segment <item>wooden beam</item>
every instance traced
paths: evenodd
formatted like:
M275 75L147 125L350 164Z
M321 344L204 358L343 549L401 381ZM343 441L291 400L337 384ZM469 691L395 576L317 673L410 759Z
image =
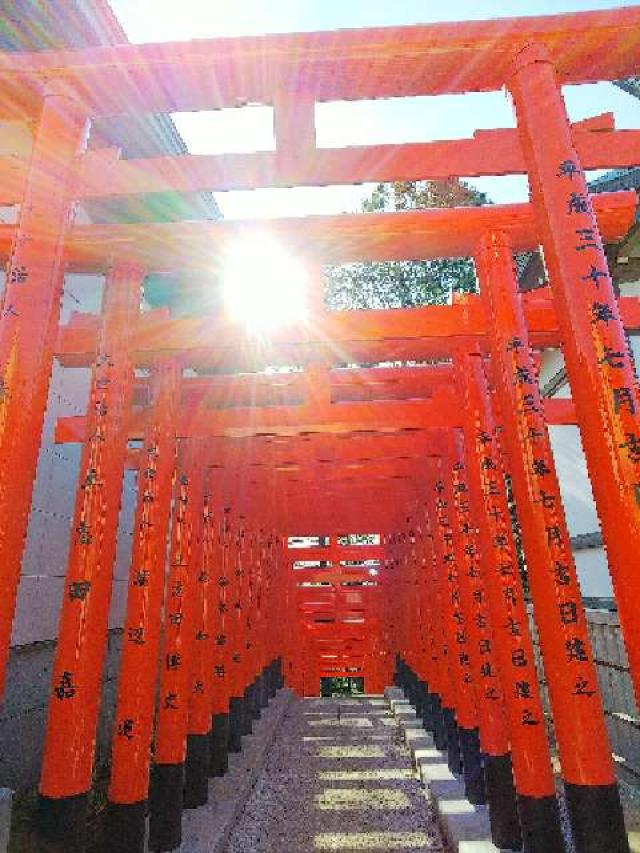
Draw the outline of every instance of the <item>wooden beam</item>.
M271 103L281 94L304 92L314 101L353 100L501 89L509 75L516 52L529 42L538 42L548 48L562 84L612 80L635 74L640 63L640 8L634 7L573 14L326 32L214 39L143 45L127 44L71 50L0 54L1 99L0 118L20 118L37 114L43 80L61 77L72 92L83 98L90 115L217 109L251 103Z
M485 317L481 297L469 295L451 305L389 310L371 310L322 313L312 323L274 329L267 340L256 341L240 324L227 321L218 315L195 317L171 318L167 311L161 310L141 315L133 335L133 363L139 367L149 367L159 353L174 352L180 355L185 366L198 368L215 367L219 370L260 370L269 365L302 365L319 361L328 366L358 363L448 358L458 351L476 351L484 347ZM68 324L59 327L56 355L62 365L69 367L89 366L95 356L100 319L98 315L74 314ZM560 346L560 334L551 296L547 287L524 295L526 318L533 344L539 348ZM640 301L635 297L621 297L618 303L627 332L640 331ZM277 382L295 382L294 375L277 374ZM242 381L260 383L268 381L263 377L255 376Z
M443 427L461 426L459 398L452 389L440 389L430 400L377 401L373 403L349 403L226 409L213 410L204 408L181 407L177 421L176 432L179 438L196 437L241 439L252 437L289 437L312 434L337 435L359 433L399 434ZM57 422L55 437L56 443L83 442L86 435L86 418L81 415L61 418ZM572 401L565 399L545 400L545 411L551 424L574 424L575 420ZM135 410L130 416L129 440L142 440L146 413Z
M454 176L476 177L494 175L522 174L526 172L517 131L513 129L477 130L471 138L420 143L356 146L339 149L313 149L304 157L283 158L281 151L236 154L164 156L149 158L120 159L118 149L90 149L80 159L76 193L79 200L120 198L140 194L243 190L272 187L315 186L448 178ZM640 162L640 130L615 130L612 113L606 113L573 124L574 141L584 169L633 167ZM12 205L21 203L29 158L0 157L0 204Z

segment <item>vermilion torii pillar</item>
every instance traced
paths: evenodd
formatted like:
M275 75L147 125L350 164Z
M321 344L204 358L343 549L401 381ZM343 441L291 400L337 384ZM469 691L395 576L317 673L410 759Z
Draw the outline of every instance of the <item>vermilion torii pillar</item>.
M564 846L546 729L538 722L543 719L543 711L523 589L507 499L504 468L490 392L485 376L481 354L470 354L457 358L457 377L464 394L465 442L469 488L478 513L477 518L485 585L493 622L496 652L500 665L518 804L519 821L527 853L562 853ZM510 784L512 772L511 762L493 762L484 766L488 790L496 789L496 800L505 783ZM494 836L494 841L498 847L516 847L512 844L502 843ZM508 824L502 828L507 838L511 830ZM509 813L503 812L506 821Z
M228 607L228 630L227 635L229 648L227 657L228 667L225 677L228 683L229 697L229 734L228 747L230 752L240 752L244 719L244 712L242 675L241 666L242 661L241 644L243 639L241 633L241 615L243 604L243 564L245 531L245 516L239 512L234 512L233 517L235 521L229 542L230 550L230 558L229 562L230 576ZM243 506L237 502L237 496L233 499L237 506Z
M83 446L57 647L53 665L52 684L40 788L39 813L39 830L69 851L82 842L88 797L91 786L103 668L105 655L123 477L127 451L129 412L133 394L133 371L129 358L130 333L139 309L143 272L136 266L116 266L106 280L103 304L104 320L94 364L87 419L89 433Z
M477 560L479 556L474 533L468 520L469 504L466 484L460 478L461 453L452 429L442 439L442 489L440 497L447 504L449 528L446 535L450 538L453 559L447 571L456 573L457 595L451 602L458 618L458 634L466 637L465 664L476 708L476 725L472 728L460 727L460 741L467 798L474 804L484 804L486 800L480 748L480 731L486 736L491 732L492 703L486 694L499 694L499 682L491 648L484 653L490 658L486 670L482 658L482 637L491 630L485 613L480 620L476 611L478 603L473 597L479 576ZM480 610L486 611L486 602L481 599Z
M471 671L471 660L469 652L469 637L466 631L460 592L458 575L460 568L456 562L453 529L455 509L451 504L444 479L450 475L441 457L429 457L426 461L426 492L428 499L426 506L434 544L436 571L439 576L440 599L444 604L443 623L447 654L449 685L443 700L443 713L445 725L449 768L455 773L461 773L460 743L462 738L477 730L478 718Z
M583 171L574 143L561 92L548 52L542 45L530 44L517 57L509 86L514 99L520 136L528 171L532 197L542 236L542 245L562 337L562 346L612 577L636 697L640 702L640 581L636 567L640 544L640 397L633 359L620 317L602 241Z
M185 772L184 802L185 808L194 808L207 803L212 721L212 695L214 676L214 633L215 621L214 579L215 561L219 555L217 546L213 507L213 496L210 491L210 471L205 471L203 507L194 510L201 513L201 543L197 547L192 559L193 564L195 605L193 663L190 670L189 711Z
M194 655L197 590L197 579L202 543L201 537L204 475L200 443L194 439L183 439L178 446L174 492L170 555L165 591L163 643L160 659L159 700L157 712L154 763L151 780L149 849L153 851L170 851L180 846L185 774L186 745L191 683L191 670Z
M164 596L168 530L170 521L172 488L176 459L175 421L180 385L180 369L174 357L156 360L152 368L151 383L151 398L138 465L137 501L128 585L127 601L111 756L111 774L105 823L105 835L114 853L143 853L145 846L146 817L150 774L151 746L156 698L162 605Z
M447 694L450 688L450 678L447 654L447 642L445 632L443 615L446 611L446 604L443 591L444 578L441 576L434 539L427 510L422 521L424 528L423 538L424 550L424 589L428 602L427 618L429 619L430 650L431 662L429 680L426 686L427 691L428 715L427 720L433 733L436 747L442 750L446 748L444 727L443 706ZM391 637L388 636L388 645L392 647Z
M233 584L231 558L232 518L230 506L221 507L219 497L215 503L219 510L217 529L218 533L217 561L214 567L213 580L216 591L214 603L214 613L213 692L211 714L210 776L222 776L228 767L229 725L229 701L231 697L230 678L230 659L231 647L229 634L231 619L231 605Z
M72 191L78 155L82 149L88 127L87 115L80 104L73 100L56 81L45 84L41 112L35 136L17 230L7 270L6 288L0 311L0 574L3 592L0 598L0 697L4 691L4 679L18 584L26 535L58 326L64 275L62 254L66 232L73 216Z
M462 430L456 429L450 432L447 442L447 461L451 469L451 496L455 509L457 556L460 585L469 639L469 649L478 711L480 744L484 758L484 774L480 771L484 791L484 777L496 778L496 767L509 760L509 748L498 647L504 642L504 637L497 633L493 620L477 531L480 521L469 485L465 461L464 439ZM515 812L515 798L512 779L510 778L498 794L494 785L488 790L495 798L489 801L490 810L494 815L495 826L502 812ZM518 842L512 834L508 842ZM500 843L506 847L515 844Z
M535 617L538 628L576 853L628 853L629 849L585 615L569 537L521 301L515 276L511 246L504 234L490 234L483 241L475 258L481 290L489 308L492 357L497 397L523 537ZM540 800L539 807L550 801Z

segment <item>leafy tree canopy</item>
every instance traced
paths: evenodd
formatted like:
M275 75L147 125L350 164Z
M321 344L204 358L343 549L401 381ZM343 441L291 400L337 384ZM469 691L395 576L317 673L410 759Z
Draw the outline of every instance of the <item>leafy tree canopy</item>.
M452 292L475 292L476 284L473 263L468 257L453 259L417 260L394 262L355 263L328 268L327 307L336 310L412 307L428 304L436 305L449 303ZM443 181L399 182L391 184L379 184L362 204L362 211L368 213L419 209L484 205L490 203L486 195L457 179L453 178Z

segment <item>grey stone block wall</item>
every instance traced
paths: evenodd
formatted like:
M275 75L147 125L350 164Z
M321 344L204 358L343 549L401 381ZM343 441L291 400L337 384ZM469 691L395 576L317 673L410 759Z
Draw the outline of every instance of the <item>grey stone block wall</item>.
M636 777L640 777L640 713L635 699L624 642L617 613L587 609L587 621L611 746L618 763L622 765ZM542 697L551 737L554 741L550 700L539 643L538 633L530 606L530 624Z
M0 716L0 778L2 785L19 791L28 789L37 784L39 778L46 723L48 699L51 692L51 671L56 642L48 641L13 648L9 662L6 697ZM120 657L122 634L121 630L109 631L100 715L97 734L98 753L100 761L106 759L109 753L117 687L118 662Z

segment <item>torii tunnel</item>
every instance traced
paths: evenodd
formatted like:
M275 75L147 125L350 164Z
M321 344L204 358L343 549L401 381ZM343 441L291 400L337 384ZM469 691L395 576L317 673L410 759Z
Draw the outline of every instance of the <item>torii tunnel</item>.
M147 812L153 852L178 847L182 810L206 802L208 776L224 773L228 751L238 751L260 709L283 683L301 695L319 695L321 677L358 676L373 695L395 680L410 692L473 802L488 802L496 846L521 836L525 851L565 851L551 757L556 751L577 853L629 851L602 704L548 431L549 424L579 426L636 691L640 685L640 398L627 332L640 328L639 298L615 296L603 246L623 238L636 219L635 192L588 194L585 171L640 163L640 130L616 130L610 114L570 125L560 86L630 77L640 63L640 6L609 11L480 22L5 54L0 55L0 119L36 122L31 161L0 159L0 204L20 204L18 223L0 225L0 249L8 265L0 323L0 656L5 669L52 365L92 367L92 389L86 415L58 420L55 440L84 442L51 687L39 794L38 829L52 849L83 851L124 469L137 470L136 513L111 756L106 850L142 852ZM73 224L76 202L160 193L349 184L514 174L529 176L529 203L236 222ZM221 312L193 317L140 311L142 281L151 273L192 274L205 281L229 243L267 233L303 262L313 284L311 317L256 338ZM313 109L321 102L502 90L512 98L518 126L450 141L328 149L316 148ZM84 150L88 124L96 117L220 109L248 102L274 106L276 150L249 154L122 160L114 149ZM473 257L480 291L442 306L392 310L326 311L322 303L322 267L331 263ZM64 272L97 272L106 275L102 312L59 323ZM561 346L573 395L565 400L542 400L538 380L539 351ZM518 289L513 254L542 247L548 286L526 295ZM539 636L554 733L549 743L531 637L533 625ZM523 589L511 519L512 502L519 520L529 589ZM272 365L295 365L289 373L263 371Z

